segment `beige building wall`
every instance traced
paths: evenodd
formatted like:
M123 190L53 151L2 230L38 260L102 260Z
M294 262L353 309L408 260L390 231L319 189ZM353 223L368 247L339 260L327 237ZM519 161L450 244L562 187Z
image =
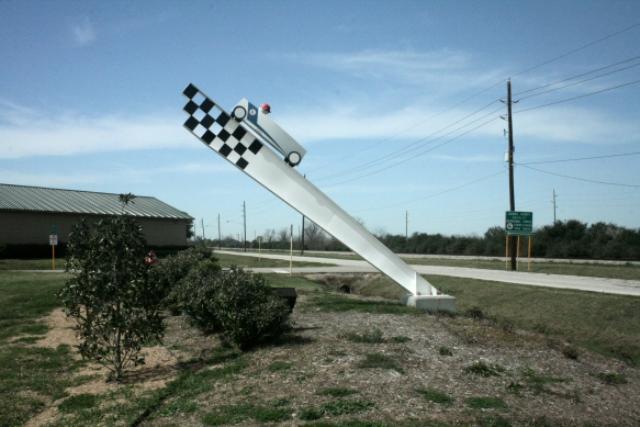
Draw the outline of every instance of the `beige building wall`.
M48 236L56 228L60 244L67 241L72 226L83 218L98 220L101 216L95 215L65 214L22 212L0 212L0 244L48 244ZM186 233L189 222L185 220L171 219L165 219L135 218L142 227L146 240L150 246L186 246L187 242Z

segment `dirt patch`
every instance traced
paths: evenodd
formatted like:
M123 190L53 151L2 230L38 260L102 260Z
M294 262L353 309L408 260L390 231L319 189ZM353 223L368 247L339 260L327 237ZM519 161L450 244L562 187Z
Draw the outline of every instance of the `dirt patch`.
M54 349L61 345L67 345L72 347L78 343L75 332L73 319L67 317L62 308L58 308L53 310L50 314L41 320L49 327L49 329L45 337L37 341L34 345L40 347L52 348Z
M180 357L179 352L173 351L164 346L158 345L142 348L141 353L145 360L145 364L129 368L123 381L124 385L134 385L133 394L140 394L146 391L164 388L169 380L175 378ZM47 334L32 345L40 347L56 348L60 345L68 345L74 358L80 361L81 357L76 349L79 342L74 329L75 323L73 319L66 316L62 309L55 309L47 316L40 320L49 326ZM115 391L122 387L122 384L105 381L109 372L106 367L96 363L89 362L83 365L75 374L74 378L80 380L88 377L88 381L78 385L66 388L65 392L70 396L82 394L93 394L97 395ZM34 427L48 425L56 421L59 414L57 408L65 399L64 398L54 402L50 402L46 409L30 420L25 426Z

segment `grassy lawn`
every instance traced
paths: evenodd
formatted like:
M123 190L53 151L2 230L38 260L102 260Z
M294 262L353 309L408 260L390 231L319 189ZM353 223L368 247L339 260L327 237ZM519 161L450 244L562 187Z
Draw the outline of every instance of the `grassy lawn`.
M33 347L28 344L47 333L48 327L36 320L49 313L57 304L55 294L62 286L67 277L63 274L11 273L0 271L0 415L0 425L20 425L44 408L46 404L65 395L64 389L69 386L75 384L71 374L78 364L71 359L69 346L60 346L56 349ZM22 338L14 341L18 337Z
M640 266L634 265L583 264L559 262L544 262L536 263L532 262L530 271L538 273L557 274L611 278L630 280L640 280ZM506 269L504 261L494 260L469 260L418 258L403 258L408 264L461 267L502 270ZM528 272L526 259L523 259L519 264L519 271Z
M0 259L0 271L7 270L50 270L52 267L51 259ZM56 269L64 269L66 263L63 257L62 259L56 259Z

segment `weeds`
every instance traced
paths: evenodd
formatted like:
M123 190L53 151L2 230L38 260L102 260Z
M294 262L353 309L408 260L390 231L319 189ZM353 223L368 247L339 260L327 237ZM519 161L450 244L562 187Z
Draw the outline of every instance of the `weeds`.
M464 368L464 372L481 376L485 377L498 376L506 370L498 364L488 364L483 361L478 361Z
M373 402L360 400L336 400L323 404L321 408L325 414L333 416L337 416L357 413L365 411L375 406Z
M506 409L507 407L506 403L501 399L497 397L483 396L467 398L465 402L468 406L474 409Z
M316 394L334 397L344 397L358 393L358 391L352 389L341 387L334 387L330 388L326 388L320 391Z
M453 402L453 398L446 394L437 390L429 388L420 388L415 391L428 401L440 404L449 405Z
M63 401L58 407L59 411L64 413L75 412L95 406L98 401L98 396L91 394L80 394L78 395L72 396Z
M579 353L577 348L573 346L564 346L561 351L564 356L569 359L573 360L577 360L579 356Z
M291 418L291 408L279 408L247 404L238 404L236 405L227 405L218 407L213 411L205 415L202 420L205 425L212 426L234 424L251 419L261 423L278 422L284 421Z
M535 394L543 394L541 393L555 394L545 386L550 384L561 383L568 381L564 378L548 376L540 374L530 368L526 368L522 374L526 384L531 391Z
M377 344L385 342L382 331L377 328L373 329L373 330L359 334L354 332L345 334L344 337L348 340L352 342L358 343L362 343Z
M383 369L394 370L399 373L403 374L404 370L394 358L385 355L380 353L367 353L364 360L363 360L358 363L357 367L361 369Z
M268 366L268 370L271 372L277 372L289 370L292 366L292 363L284 361L274 361Z
M452 350L449 348L445 346L440 346L438 349L438 353L442 356L452 356L453 354Z
M620 385L625 384L628 382L624 374L620 373L610 372L601 372L596 375L603 383L610 385Z

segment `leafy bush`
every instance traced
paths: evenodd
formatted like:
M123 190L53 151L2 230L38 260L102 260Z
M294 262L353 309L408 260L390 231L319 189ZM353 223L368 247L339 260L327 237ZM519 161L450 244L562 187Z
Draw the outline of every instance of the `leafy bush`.
M164 330L160 313L163 292L156 282L148 280L148 267L144 262L146 244L140 227L134 219L121 216L100 220L90 225L84 221L77 224L69 235L67 269L74 274L59 294L68 315L76 319L80 338L79 350L83 357L94 359L108 367L114 379L121 380L124 369L131 364L142 363L139 352L143 343L161 338Z
M179 309L190 317L193 322L205 332L215 332L221 330L221 325L213 305L220 285L220 279L221 269L215 260L211 259L203 259L191 266L191 269L186 271L186 275L180 279L177 285L170 294L170 299L174 307L179 307ZM189 261L181 263L184 266L192 262L195 257L185 258ZM178 276L178 269L173 269L176 279Z
M179 295L175 293L175 289L180 285L182 280L187 276L192 269L202 261L207 260L215 261L210 250L203 247L195 247L181 251L174 255L164 258L156 265L151 268L150 273L150 280L156 282L158 287L163 290L164 294L167 296L165 302L167 307L171 310L173 314L178 314L182 309L180 302Z
M254 275L239 268L232 267L230 271L222 273L216 276L215 294L213 301L213 311L220 324L224 338L241 349L246 349L252 347L265 338L274 338L279 335L285 330L289 312L288 307L284 301L276 296L262 275Z

